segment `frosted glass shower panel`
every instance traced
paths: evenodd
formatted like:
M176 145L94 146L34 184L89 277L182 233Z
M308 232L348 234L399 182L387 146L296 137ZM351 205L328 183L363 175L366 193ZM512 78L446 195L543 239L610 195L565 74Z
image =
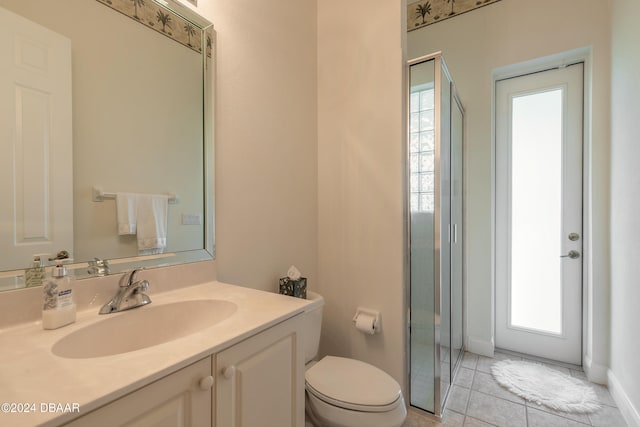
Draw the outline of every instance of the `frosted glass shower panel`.
M409 62L409 92L408 179L409 200L410 328L410 406L441 416L456 370L462 355L462 277L462 136L463 112L444 62L439 53Z
M451 238L451 270L450 274L451 286L451 357L452 365L463 357L463 320L462 316L463 310L463 249L462 244L463 226L463 111L459 103L454 99L451 110L451 214L452 233Z
M434 75L435 61L432 60L411 66L410 90L409 181L410 201L410 244L411 322L410 352L411 358L411 405L434 413L435 405L434 385L435 381L435 333L434 292L435 282L434 259L434 233L435 229L434 214L434 158L435 154L434 133Z
M450 225L451 205L450 177L451 171L451 106L452 102L451 81L442 60L440 64L441 69L439 82L440 88L438 119L439 133L439 143L436 147L436 157L438 161L436 171L439 177L439 185L436 194L436 217L438 222L436 225L439 229L439 254L440 299L439 303L440 309L440 381L440 404L443 408L452 378L451 353L451 273L450 269L451 259Z

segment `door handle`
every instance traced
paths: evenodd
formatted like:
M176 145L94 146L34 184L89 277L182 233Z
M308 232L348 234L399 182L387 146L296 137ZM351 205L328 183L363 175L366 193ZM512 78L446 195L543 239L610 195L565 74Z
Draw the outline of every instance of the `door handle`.
M576 259L580 257L580 253L578 251L574 250L570 250L567 255L560 256L561 258L568 257L572 259Z

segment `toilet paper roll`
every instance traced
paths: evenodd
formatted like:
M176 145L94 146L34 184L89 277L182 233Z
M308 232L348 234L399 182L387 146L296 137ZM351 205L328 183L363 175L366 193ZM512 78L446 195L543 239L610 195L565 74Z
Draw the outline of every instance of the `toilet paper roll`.
M355 323L358 330L364 333L371 335L375 334L375 317L364 313L360 313L357 317Z

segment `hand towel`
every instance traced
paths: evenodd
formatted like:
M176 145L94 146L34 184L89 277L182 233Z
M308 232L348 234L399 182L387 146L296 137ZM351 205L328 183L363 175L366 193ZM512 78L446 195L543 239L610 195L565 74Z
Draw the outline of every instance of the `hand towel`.
M136 234L137 196L136 194L128 193L116 193L116 200L118 235L125 235Z
M167 225L168 199L168 195L156 195L138 194L136 198L137 200L137 230L138 254L143 255L163 253L166 247Z

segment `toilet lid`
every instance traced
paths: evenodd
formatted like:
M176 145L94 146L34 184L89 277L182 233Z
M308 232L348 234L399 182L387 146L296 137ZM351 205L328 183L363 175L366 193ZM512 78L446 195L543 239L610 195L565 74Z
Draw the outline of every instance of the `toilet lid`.
M360 406L369 407L368 410L387 409L401 397L400 385L389 375L383 371L367 363L352 359L331 356L327 356L306 371L305 377L307 385L307 389L319 398L334 404L351 409L356 409Z

